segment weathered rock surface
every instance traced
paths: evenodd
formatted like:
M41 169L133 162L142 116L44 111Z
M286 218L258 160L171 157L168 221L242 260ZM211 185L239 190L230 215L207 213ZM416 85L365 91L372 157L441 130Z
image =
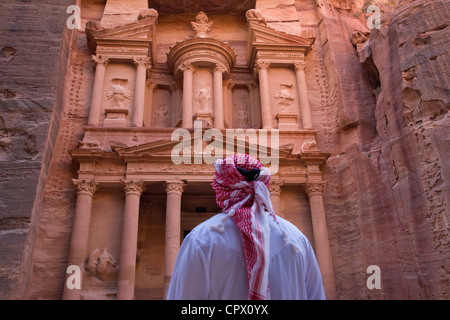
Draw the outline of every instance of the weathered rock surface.
M448 160L450 120L448 115L449 101L449 77L445 67L449 61L449 37L448 20L450 5L445 1L400 1L395 11L383 16L381 29L372 31L368 41L372 55L365 62L371 58L379 77L379 87L373 89L374 97L369 96L370 92L361 77L375 75L359 70L349 50L335 40L350 34L339 28L328 38L332 54L339 53L334 60L343 97L343 106L337 109L341 143L327 163L329 187L326 202L332 249L336 257L334 261L339 298L412 299L448 299L449 261L450 256L448 220L449 210L449 164ZM362 282L367 278L366 269L371 263L381 267L382 290L367 290ZM328 12L323 21L329 26L337 22L329 20L337 14Z
M53 150L59 128L59 118L63 108L63 86L67 64L69 32L64 33L67 7L71 1L36 3L18 1L3 2L0 12L0 180L0 299L20 297L29 279L31 255L36 236L43 191L53 154Z

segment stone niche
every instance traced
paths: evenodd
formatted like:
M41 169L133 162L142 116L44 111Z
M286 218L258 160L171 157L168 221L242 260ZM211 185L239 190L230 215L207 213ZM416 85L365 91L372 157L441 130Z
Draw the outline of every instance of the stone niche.
M298 93L295 75L294 71L289 68L275 67L269 69L269 81L271 104L274 108L272 110L272 118L278 120L278 124L275 123L274 126L281 130L297 130L301 129L300 121L300 113Z
M135 80L135 68L131 64L115 63L110 63L106 69L103 93L103 103L100 121L103 121L103 126L108 127L125 127L130 126L131 121L129 117L133 105Z

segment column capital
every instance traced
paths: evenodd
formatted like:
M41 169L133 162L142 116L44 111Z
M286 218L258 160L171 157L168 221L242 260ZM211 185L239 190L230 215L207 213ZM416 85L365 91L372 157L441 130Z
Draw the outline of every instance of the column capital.
M183 193L185 185L185 183L181 181L166 181L165 184L165 190L167 194L170 194L175 193L180 195Z
M151 67L151 61L149 57L145 56L136 56L134 57L133 58L133 62L136 66L143 65L148 69L152 68Z
M216 71L217 73L217 71L223 74L224 73L227 71L227 68L221 64L217 63L216 63L213 69L215 73Z
M149 79L147 79L146 82L146 86L151 89L155 89L157 85L153 80Z
M233 80L229 79L230 80L227 80L226 84L228 89L233 89L235 85L235 82Z
M193 72L195 69L195 67L189 62L186 62L182 63L179 67L179 69L183 72L187 70L189 70Z
M275 181L271 180L269 184L268 190L271 195L280 195L281 193L281 188L283 184L283 182L279 181Z
M271 62L267 61L259 61L259 60L255 62L254 68L255 72L257 72L262 69L268 69L270 66Z
M93 55L91 56L93 61L97 64L104 64L106 66L109 62L109 57L105 55L99 54L95 55Z
M144 184L143 180L120 180L120 181L124 188L125 194L135 194L140 195L144 189Z
M295 70L303 70L303 72L306 68L308 64L307 63L303 61L298 61L300 62L294 62L294 66Z
M307 181L305 184L305 190L309 197L313 195L323 195L323 192L325 187L327 183L326 181L317 181L311 182Z
M246 84L247 88L250 90L251 90L257 87L257 84L255 80L252 80Z
M73 182L77 189L77 193L80 194L87 194L92 196L95 192L97 188L98 182L97 182L93 179L72 179Z

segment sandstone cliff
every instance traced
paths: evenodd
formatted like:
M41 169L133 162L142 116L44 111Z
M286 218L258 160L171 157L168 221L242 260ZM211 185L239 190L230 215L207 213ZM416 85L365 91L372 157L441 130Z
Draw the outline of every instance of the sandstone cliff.
M400 1L394 11L383 14L381 28L372 30L366 47L361 53L363 66L372 66L359 71L351 53L340 44L329 38L331 49L343 99L343 106L337 110L337 132L340 143L327 163L329 187L326 199L332 249L337 258L334 262L339 298L414 299L448 299L449 262L449 172L450 120L448 114L450 103L448 68L449 58L449 36L448 21L450 6L448 1ZM367 290L362 283L367 278L366 267L373 264L381 266L382 290ZM350 25L344 22L345 28L340 28L342 38L349 37ZM329 14L323 18L328 26L338 23ZM373 98L367 86L372 87Z

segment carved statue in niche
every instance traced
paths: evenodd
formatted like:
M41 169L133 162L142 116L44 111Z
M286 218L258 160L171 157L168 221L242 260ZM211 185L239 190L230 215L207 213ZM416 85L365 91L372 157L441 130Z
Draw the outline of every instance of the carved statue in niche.
M293 85L280 84L280 90L274 97L277 101L278 99L278 103L280 106L280 111L290 111L292 102L294 101L294 98L290 93L288 89L293 87Z
M154 117L153 119L155 124L163 126L165 126L165 121L168 114L168 108L162 105L162 106L159 107L155 109Z
M111 254L107 251L106 247L101 253L97 247L89 256L88 260L86 264L86 269L88 273L91 277L95 277L104 282L114 279L118 271L118 266Z
M195 16L195 21L191 21L191 25L196 34L195 35L196 38L209 38L210 36L211 27L213 23L214 22L209 22L208 16L202 11L201 11Z
M107 94L107 98L108 100L112 98L114 102L113 106L114 108L123 109L124 107L123 103L126 99L130 100L130 95L120 83L117 83L112 85L113 90ZM122 80L127 81L127 79L113 79L113 81L116 80Z
M244 102L241 103L236 105L235 103L234 108L236 110L237 114L236 120L237 120L236 126L239 127L246 128L248 124L248 111L247 113L248 107L248 103Z
M198 103L200 113L201 112L209 112L209 105L211 100L211 96L208 89L207 89L205 85L203 85L195 99Z

